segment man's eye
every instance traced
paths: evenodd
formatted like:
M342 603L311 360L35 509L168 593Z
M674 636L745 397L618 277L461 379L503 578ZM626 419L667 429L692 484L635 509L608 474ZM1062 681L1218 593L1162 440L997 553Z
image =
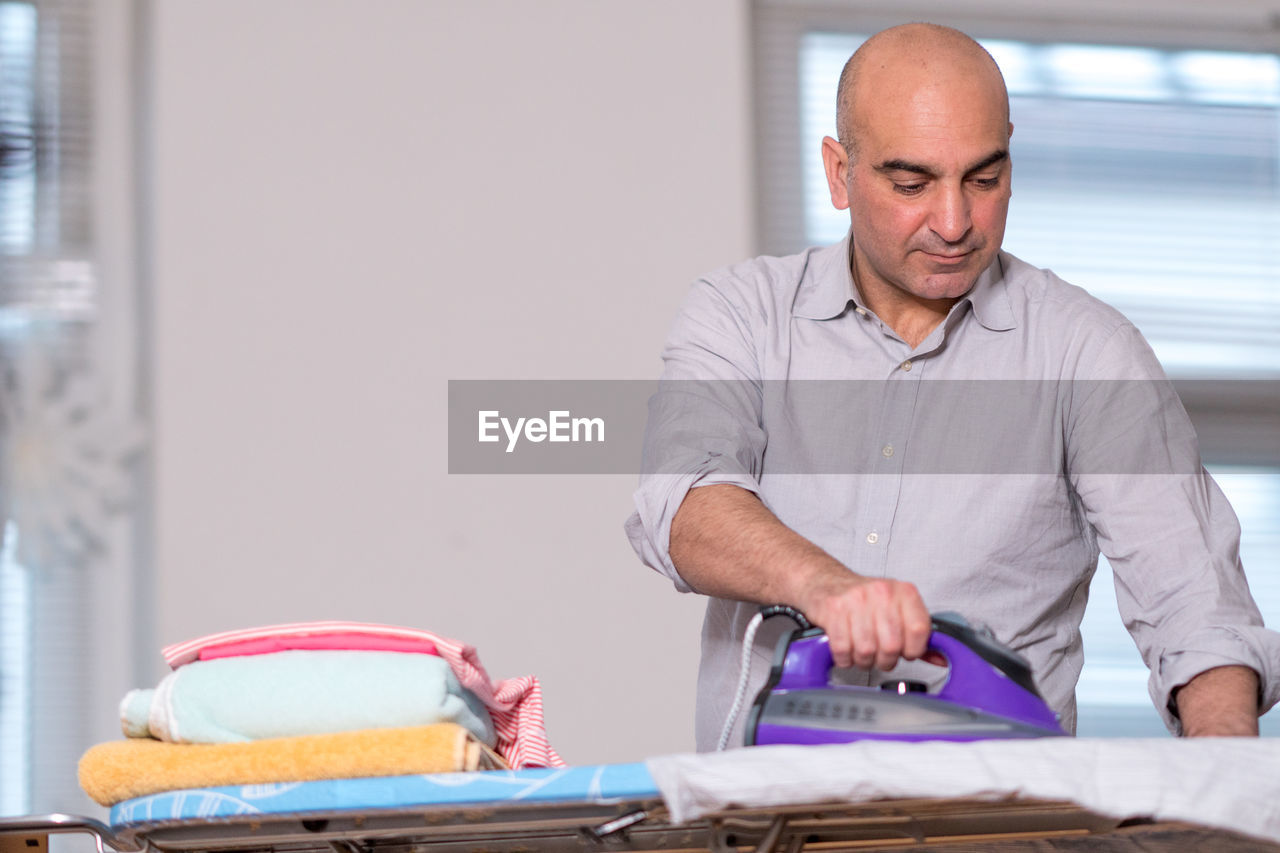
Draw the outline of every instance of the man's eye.
M906 195L914 195L919 193L924 190L925 185L921 183L913 184L907 184L895 183L894 188L896 192Z
M980 189L994 189L998 187L1000 183L1000 179L998 175L997 177L983 178L974 178L973 181Z

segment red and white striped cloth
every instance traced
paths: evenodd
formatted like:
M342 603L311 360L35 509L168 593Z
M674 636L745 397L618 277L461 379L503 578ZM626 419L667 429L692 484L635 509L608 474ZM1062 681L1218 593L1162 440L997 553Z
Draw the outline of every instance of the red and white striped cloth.
M418 644L422 653L435 653L447 661L462 687L472 692L490 711L497 738L496 750L511 767L560 767L566 764L549 744L544 725L541 687L533 675L492 682L473 646L423 630L393 626L340 621L283 624L217 633L165 647L162 653L167 664L174 669L197 660L226 656L229 650L240 649L246 654L273 652L289 648L378 649L404 651Z

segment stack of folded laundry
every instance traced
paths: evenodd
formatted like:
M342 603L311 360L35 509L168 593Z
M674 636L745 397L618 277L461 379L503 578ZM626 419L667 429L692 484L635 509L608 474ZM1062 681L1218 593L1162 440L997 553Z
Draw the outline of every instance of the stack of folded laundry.
M161 791L224 785L242 785L565 764L546 741L540 686L533 676L491 682L473 647L424 630L350 622L312 622L220 633L165 648L164 657L173 670L155 689L130 691L120 705L125 740L93 746L80 761L79 776L83 789L103 806Z

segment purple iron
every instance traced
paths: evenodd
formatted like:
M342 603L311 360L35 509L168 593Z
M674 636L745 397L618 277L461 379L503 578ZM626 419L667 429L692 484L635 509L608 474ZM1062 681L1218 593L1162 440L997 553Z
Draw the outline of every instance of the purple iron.
M933 693L921 682L895 681L876 687L831 684L829 677L833 662L826 634L791 608L773 610L789 614L803 626L782 639L768 681L756 698L746 724L746 745L843 743L861 740L921 741L926 740L967 741L996 738L1022 738L1067 735L1036 689L1027 660L997 641L988 631L974 628L959 613L934 613L929 647L946 658L951 668L944 684Z

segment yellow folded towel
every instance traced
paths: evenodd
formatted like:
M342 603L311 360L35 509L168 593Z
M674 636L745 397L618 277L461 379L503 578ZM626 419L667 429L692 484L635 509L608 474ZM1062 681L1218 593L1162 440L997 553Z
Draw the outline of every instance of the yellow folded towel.
M79 782L87 794L97 802L107 806L128 799L164 791L203 787L494 769L506 767L501 758L462 727L451 722L418 727L370 729L339 733L259 740L245 743L195 744L166 743L146 737L98 744L88 750L79 763Z

